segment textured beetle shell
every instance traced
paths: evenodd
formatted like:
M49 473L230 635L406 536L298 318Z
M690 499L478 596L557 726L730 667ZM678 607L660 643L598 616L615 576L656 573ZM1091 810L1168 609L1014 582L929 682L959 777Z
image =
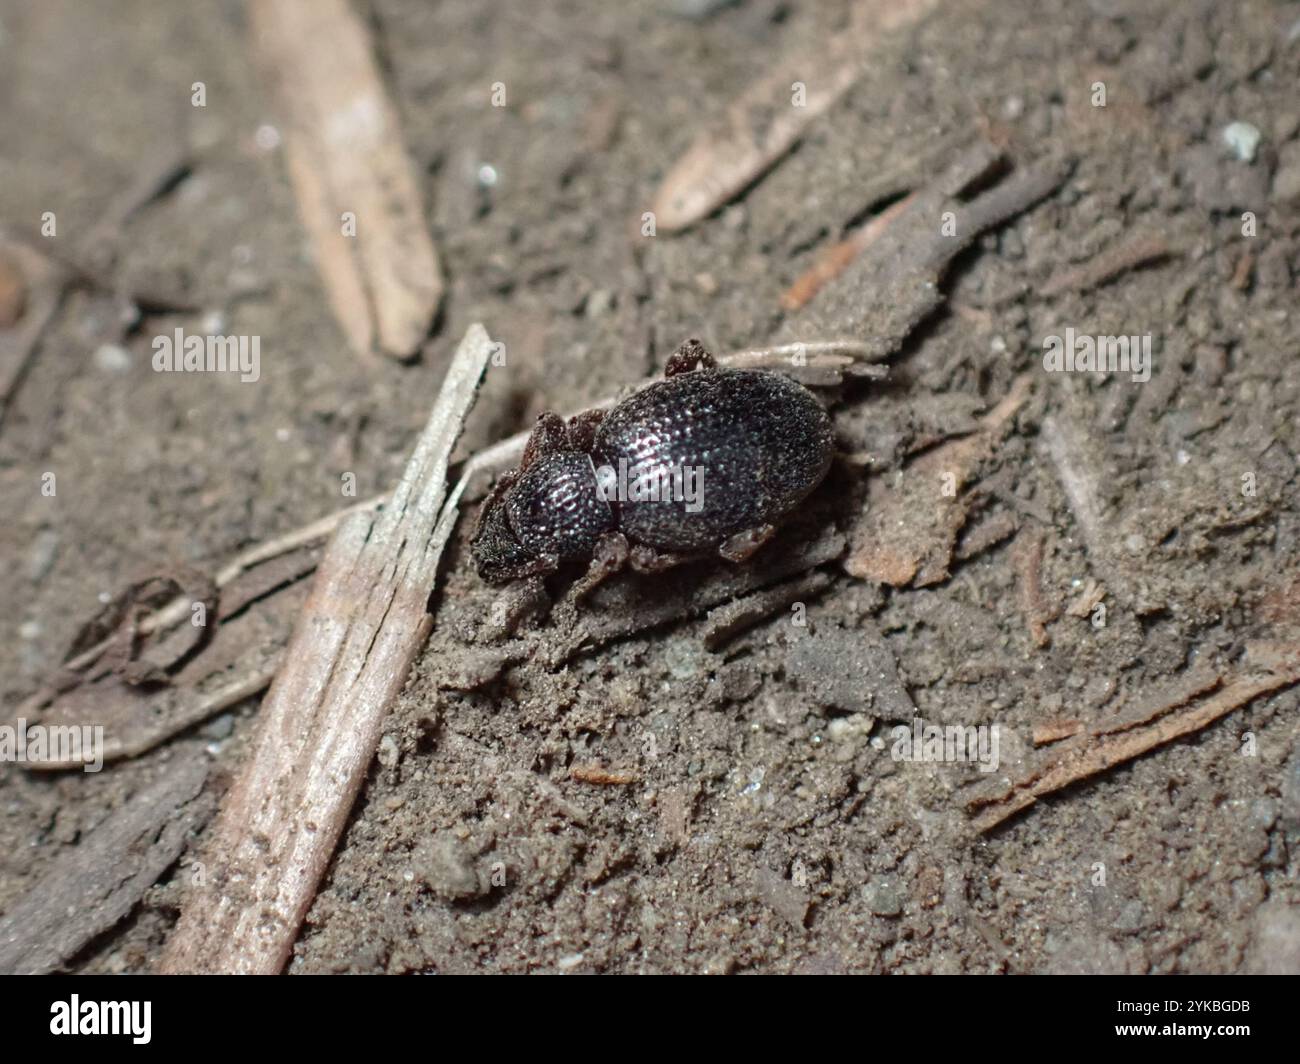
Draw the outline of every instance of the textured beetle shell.
M706 370L680 374L648 386L620 403L600 423L593 450L595 463L618 469L621 457L627 461L627 481L677 467L702 469L702 509L689 513L685 501L617 501L619 527L630 539L664 551L683 552L714 548L731 535L764 524L775 524L790 513L825 477L832 459L833 446L829 418L816 398L802 385L779 374L755 370Z
M588 555L594 542L601 534L614 528L615 521L609 505L599 495L592 458L585 453L569 451L543 457L523 472L518 483L507 497L506 510L510 525L520 543L531 554L555 554L561 562Z

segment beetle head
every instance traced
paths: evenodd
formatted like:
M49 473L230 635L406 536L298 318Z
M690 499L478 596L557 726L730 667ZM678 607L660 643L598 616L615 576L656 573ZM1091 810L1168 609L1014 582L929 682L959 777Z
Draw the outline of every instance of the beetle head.
M581 451L564 450L545 454L516 474L504 491L493 493L486 504L471 543L478 572L485 581L499 583L520 577L554 571L561 563L590 556L600 536L616 527L615 516L599 490L591 456Z

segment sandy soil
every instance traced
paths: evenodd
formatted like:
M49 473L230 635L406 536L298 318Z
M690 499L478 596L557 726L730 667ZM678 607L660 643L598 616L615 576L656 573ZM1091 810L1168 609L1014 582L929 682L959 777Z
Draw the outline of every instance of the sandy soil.
M841 448L872 461L841 464L810 510L811 523L851 530L874 479L895 477L917 449L964 430L1027 372L1034 389L981 475L988 491L970 526L1005 527L928 588L883 588L832 565L800 628L786 609L711 651L695 618L606 642L551 669L535 658L456 678L494 595L474 577L461 531L447 563L437 631L409 680L353 818L295 949L291 972L1173 972L1300 971L1300 691L1260 697L1205 730L1052 797L987 836L972 832L963 795L984 776L975 765L896 762L890 729L909 722L1001 726L1000 777L1019 776L1043 721L1100 718L1201 662L1231 671L1297 585L1300 315L1300 4L1057 0L963 4L897 38L769 176L687 233L641 238L636 223L673 160L770 62L842 31L845 6L749 0L689 19L685 2L548 4L535 14L480 0L374 0L373 23L450 281L442 319L415 364L357 360L331 318L296 214L267 94L249 57L238 3L2 1L0 24L0 220L35 228L51 209L66 240L86 231L143 168L180 142L194 151L190 175L127 223L116 244L120 277L189 294L199 313L147 315L123 340L114 300L89 290L70 293L0 427L0 697L8 714L57 666L83 620L137 573L179 562L213 570L238 550L340 508L340 473L355 471L361 497L385 490L400 472L458 338L476 320L509 345L510 372L491 376L461 446L465 454L528 425L541 409L572 411L656 373L678 341L695 334L721 352L778 340L843 338L849 307L870 307L878 293L851 284L786 314L780 297L827 245L886 205L870 187L887 170L915 189L980 135L999 137L1017 165L1065 152L1077 160L1063 188L963 252L944 282L945 305L906 339L887 386L856 386L832 398ZM206 750L218 794L245 755L258 715L253 700L149 753L96 774L37 775L0 765L0 914L105 817L189 750ZM261 338L262 378L254 385L151 372L150 337L213 323ZM79 971L148 971L177 915L187 875L173 868L123 921L67 964ZM1044 373L1042 338L1064 331L1154 336L1151 380ZM1044 291L1047 280L1140 232L1162 235L1170 253L1087 290ZM1025 620L1022 549L1040 540L1045 640ZM1073 474L1101 486L1091 542L1064 486ZM1106 587L1105 625L1064 612L1092 579ZM663 589L630 580L593 607L631 611ZM1222 139L1233 121L1259 131L1252 159L1238 158ZM596 763L633 781L599 786L572 773ZM1073 425L1067 454L1052 455L1044 424ZM509 85L509 107L487 105L492 81ZM194 81L207 83L207 107L189 105ZM1096 80L1107 84L1106 108L1088 102ZM58 473L57 497L39 492L46 471Z

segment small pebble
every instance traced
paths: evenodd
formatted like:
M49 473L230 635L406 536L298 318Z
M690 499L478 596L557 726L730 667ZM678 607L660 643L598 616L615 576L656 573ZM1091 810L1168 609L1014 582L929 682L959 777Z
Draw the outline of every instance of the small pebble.
M1249 163L1254 161L1261 136L1259 129L1247 122L1234 121L1222 130L1222 140L1238 160Z
M453 836L444 833L427 837L418 843L412 855L412 867L418 877L436 896L448 901L461 900L482 895L485 891L476 874L470 854Z
M204 737L219 741L228 738L233 733L235 722L234 714L225 713L215 718L203 727L202 732Z
M28 577L33 582L39 582L50 571L60 543L59 533L45 527L35 534L28 556Z
M113 344L105 344L98 347L94 353L94 362L97 368L105 372L120 373L128 371L131 367L131 357L129 352L123 347Z
M875 915L892 917L900 915L903 910L903 901L897 880L890 876L882 876L874 879L864 887L862 892L863 898L869 909Z
M613 305L613 295L608 289L596 289L589 294L585 307L585 314L588 319L597 319L607 314Z
M684 681L700 674L701 668L701 654L695 645L683 639L671 641L665 652L665 661L671 676Z

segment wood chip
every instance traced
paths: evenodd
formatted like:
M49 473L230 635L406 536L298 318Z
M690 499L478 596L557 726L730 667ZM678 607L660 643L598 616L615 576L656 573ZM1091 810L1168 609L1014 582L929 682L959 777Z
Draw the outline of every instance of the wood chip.
M322 561L281 669L262 707L255 748L225 800L207 847L214 884L188 895L178 925L166 944L161 966L165 972L276 973L282 969L376 751L385 719L433 625L427 607L441 557L456 520L460 488L447 495L447 464L492 352L492 341L480 324L469 329L451 364L433 412L388 506L379 514L355 513L340 525Z
M376 349L391 357L406 358L416 353L434 320L444 290L441 269L425 220L415 169L403 143L397 113L382 82L365 23L345 0L249 0L248 15L255 46L274 85L284 122L286 159L301 219L310 237L331 306L354 351L362 355ZM355 235L346 235L346 215L355 226Z
M1106 593L1105 586L1098 583L1095 579L1089 578L1080 592L1076 600L1065 609L1065 615L1082 619L1089 617L1098 604L1104 600Z
M1023 530L1018 536L1012 553L1012 563L1017 573L1019 601L1031 638L1037 647L1045 647L1050 640L1045 627L1050 614L1042 599L1041 572L1045 546L1044 536L1036 529Z
M640 782L640 777L634 774L611 771L595 764L573 766L570 770L570 779L580 782L610 786L634 784Z

